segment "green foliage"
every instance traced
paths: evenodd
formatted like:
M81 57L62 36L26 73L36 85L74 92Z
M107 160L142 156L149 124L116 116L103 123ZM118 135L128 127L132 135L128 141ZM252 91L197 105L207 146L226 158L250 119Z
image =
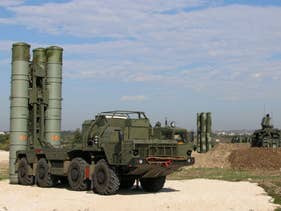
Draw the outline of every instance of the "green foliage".
M9 150L9 135L7 134L3 135L0 135L0 150Z
M61 142L62 140L62 145L66 146L69 145L73 145L79 143L83 142L82 141L82 136L80 130L81 129L77 129L74 131L62 131L61 134L62 139Z

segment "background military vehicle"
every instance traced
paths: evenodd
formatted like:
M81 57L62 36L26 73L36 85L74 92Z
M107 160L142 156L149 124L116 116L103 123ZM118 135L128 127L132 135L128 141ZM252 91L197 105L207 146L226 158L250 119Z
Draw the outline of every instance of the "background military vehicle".
M251 141L251 136L249 135L235 135L237 136L233 136L231 140L231 143L251 143L252 139Z
M281 147L281 130L274 128L274 127L271 123L271 118L269 114L265 115L267 116L264 116L261 122L261 126L262 128L255 131L253 132L251 140L252 138L251 145L253 147L273 147L271 148Z
M154 138L154 130L144 112L132 111L113 111L100 113L92 120L85 121L82 126L82 139L77 140L74 145L61 146L61 107L62 57L63 49L57 46L52 46L46 49L42 48L34 49L32 62L29 61L30 57L29 53L30 47L27 43L15 43L12 50L11 111L10 119L11 123L10 134L11 139L10 150L10 183L14 184L31 185L35 183L42 187L53 187L59 182L68 182L72 190L86 190L91 186L96 193L107 195L113 194L120 188L128 188L132 187L136 179L139 179L142 187L145 191L154 192L159 191L163 186L167 175L182 166L193 164L195 159L191 157L192 145L188 144L179 144L174 140Z

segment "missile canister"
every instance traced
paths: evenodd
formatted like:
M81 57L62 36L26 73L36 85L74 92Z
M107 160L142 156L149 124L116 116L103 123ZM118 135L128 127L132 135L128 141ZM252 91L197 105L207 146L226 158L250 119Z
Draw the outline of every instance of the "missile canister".
M61 133L61 103L62 99L61 95L62 83L62 57L63 49L57 46L52 46L46 49L47 59L47 79L48 101L48 106L46 112L46 122L45 133L46 141L56 148L60 147Z
M45 138L45 108L49 102L47 101L48 97L46 85L46 60L47 62L46 53L46 49L42 48L37 48L33 50L33 58L32 63L33 67L32 80L33 81L32 86L32 96L29 103L32 105L32 109L29 111L32 112L32 130L31 135L29 140L31 139L33 140L29 142L35 142L39 139L43 142Z
M12 49L12 74L11 78L10 115L10 142L9 165L9 178L11 184L18 184L18 179L17 175L15 171L16 161L16 152L20 150L25 150L27 146L28 132L28 113L29 115L28 106L28 94L29 82L30 62L29 64L30 56L30 45L23 43L14 43Z
M202 143L200 142L201 138L200 139L201 134L201 130L200 121L201 121L200 117L200 113L197 113L197 145L196 143L197 147L197 151L200 152L201 152L202 148Z
M202 151L200 152L206 152L206 113L201 113L200 117L201 121L200 120L201 132L201 137L200 135L201 141L200 139L202 146L203 144L202 148Z
M211 112L209 112L207 113L206 126L206 142L207 152L210 148L211 150L212 144L211 146L211 141L212 125L212 121Z

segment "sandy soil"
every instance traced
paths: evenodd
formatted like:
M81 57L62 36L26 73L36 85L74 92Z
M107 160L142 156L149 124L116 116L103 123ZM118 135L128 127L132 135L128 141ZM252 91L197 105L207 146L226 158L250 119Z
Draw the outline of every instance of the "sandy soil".
M72 210L79 211L105 211L110 210L119 211L139 211L137 210L147 211L180 210L178 211L193 210L213 210L217 211L222 210L248 210L263 211L270 210L274 210L275 205L270 202L272 199L266 195L263 189L252 183L246 182L230 182L214 180L198 179L192 180L183 180L177 181L173 180L167 181L165 187L161 192L154 194L146 193L141 190L121 191L117 195L109 196L103 196L95 194L91 191L87 192L77 192L68 190L64 188L41 188L34 186L9 185L7 180L0 182L0 211L10 210L9 211L31 210L50 211Z
M0 164L1 162L5 163L3 162L8 162L9 156L9 152L8 151L4 151L0 150Z

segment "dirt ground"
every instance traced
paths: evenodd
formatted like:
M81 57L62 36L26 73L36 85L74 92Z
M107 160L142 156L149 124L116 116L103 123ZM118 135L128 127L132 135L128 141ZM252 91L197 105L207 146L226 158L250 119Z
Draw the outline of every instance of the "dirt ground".
M181 211L190 210L213 210L217 211L232 210L237 210L241 211L245 210L264 211L274 210L275 205L270 202L271 198L267 196L262 188L253 183L245 182L230 182L215 180L197 179L191 180L169 180L162 191L154 194L146 193L141 190L121 191L117 195L109 196L103 196L95 194L91 191L87 192L77 192L68 190L64 188L41 188L34 186L28 186L12 185L8 184L8 180L0 181L0 211L38 210L43 211L59 211L63 210L76 211L100 211L98 210L133 211L141 210L150 211L177 210Z
M53 211L69 210L78 211L88 211L111 210L119 211L142 210L148 211L177 210L240 210L259 210L263 211L275 209L276 205L272 203L272 198L267 195L264 190L255 183L243 182L230 182L218 180L198 179L190 180L167 180L165 187L161 192L153 194L146 193L141 190L120 191L117 195L109 196L102 196L95 194L91 191L87 192L79 192L71 191L66 188L41 188L34 186L30 186L10 185L7 180L0 181L0 211L40 210ZM195 154L197 161L196 167L231 167L228 158L231 153L237 146L219 145L208 154ZM8 165L8 152L0 151L0 171L7 171ZM213 162L213 166L208 166Z
M192 168L227 168L231 169L252 170L281 170L281 149L263 148L251 148L249 144L241 143L243 144L236 144L220 143L208 152L206 153L199 153L195 152L192 154L195 158L196 161Z
M233 151L238 150L244 150L244 149L248 150L251 146L247 144L233 144L221 143L219 144L218 144L208 152L206 153L201 153L193 152L192 154L195 158L195 164L191 167L198 168L231 168L231 164L229 160L229 156L231 155Z
M231 162L231 167L234 169L246 169L251 170L249 169L270 170L280 170L281 168L281 150L280 148L276 149L268 148L250 148L248 149L243 149L235 150L230 154L229 159L230 164Z

